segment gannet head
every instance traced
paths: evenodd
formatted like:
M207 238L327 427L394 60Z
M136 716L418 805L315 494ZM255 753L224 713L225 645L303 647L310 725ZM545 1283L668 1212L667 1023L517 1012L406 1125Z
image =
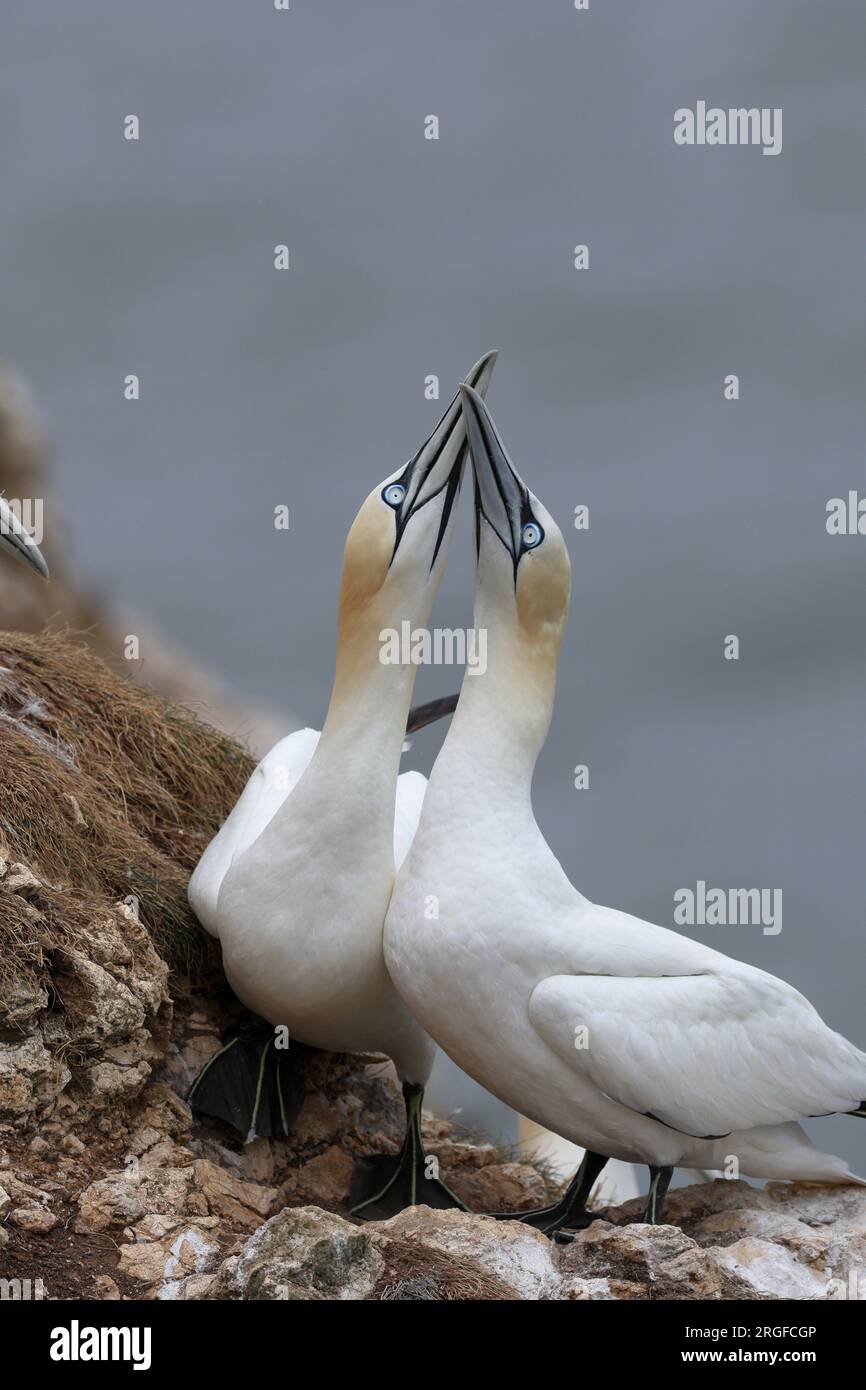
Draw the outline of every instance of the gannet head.
M454 508L467 455L466 431L459 396L455 396L431 435L409 462L378 484L364 501L346 540L340 610L344 619L367 611L379 622L387 618L398 623L403 617L423 621L444 569L454 521ZM474 366L466 379L483 397L491 378L497 352L489 352Z
M555 662L568 613L570 593L570 560L561 531L543 504L529 491L509 457L483 399L470 386L460 386L475 480L476 592L486 614L495 618L496 626L538 655L546 654Z
M9 506L4 498L0 496L0 547L22 559L47 580L49 574L48 567L38 547L25 527Z

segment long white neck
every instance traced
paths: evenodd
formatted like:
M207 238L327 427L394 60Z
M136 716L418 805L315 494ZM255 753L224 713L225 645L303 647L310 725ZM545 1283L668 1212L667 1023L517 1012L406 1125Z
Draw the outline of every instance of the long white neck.
M392 828L397 777L417 667L382 662L381 632L408 619L413 627L426 625L433 595L429 589L413 601L407 598L401 602L376 596L362 608L341 604L335 676L328 710L316 752L303 780L308 793L312 784L319 784L324 795L333 795L347 805L363 805L365 815L377 820L381 816Z
M534 767L548 732L554 703L558 640L533 641L520 627L513 612L503 616L496 600L488 602L480 592L476 594L474 626L487 632L487 667L483 673L466 672L452 724L431 776L431 789L447 780L455 785L471 783L483 796L513 805L519 801L528 804Z
M356 631L339 641L335 679L328 710L314 760L317 768L334 765L341 769L345 777L362 776L370 793L386 793L393 797L414 685L416 667L381 663L378 624L364 623L364 632Z

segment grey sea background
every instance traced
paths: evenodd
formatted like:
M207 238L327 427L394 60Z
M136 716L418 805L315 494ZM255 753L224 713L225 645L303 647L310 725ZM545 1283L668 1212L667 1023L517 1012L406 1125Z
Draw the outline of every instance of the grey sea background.
M56 474L81 566L94 583L141 612L239 690L320 727L331 683L341 551L347 528L366 492L418 448L459 379L485 348L501 350L489 402L518 468L563 527L572 553L574 591L552 729L535 778L536 818L583 894L671 927L675 890L696 885L783 890L783 929L698 925L687 932L792 982L838 1030L864 1046L865 537L829 537L826 501L864 488L866 9L854 0L592 2L582 14L567 0L368 0L231 3L227 0L80 0L74 7L34 0L6 7L1 30L3 351L32 383L57 446ZM696 104L783 108L783 151L675 146L674 110ZM450 627L471 622L470 511L468 493L433 621ZM514 1134L514 1122L443 1066L433 1095L488 1133ZM866 1172L866 1124L841 1117L809 1124L819 1143ZM459 670L422 670L419 699L457 688ZM418 737L409 761L428 771L442 729ZM289 244L291 270L273 270L275 244ZM140 375L141 400L123 401L126 374ZM723 399L725 374L739 374L740 401ZM290 531L274 531L273 508L290 506ZM740 661L722 659L727 634L740 636ZM577 243L590 245L590 269L572 268ZM128 113L142 122L137 144L122 138ZM442 400L425 400L424 378L440 376ZM590 790L573 789L575 765L589 765ZM577 505L590 507L588 531L571 526ZM428 114L440 118L440 140L423 139Z

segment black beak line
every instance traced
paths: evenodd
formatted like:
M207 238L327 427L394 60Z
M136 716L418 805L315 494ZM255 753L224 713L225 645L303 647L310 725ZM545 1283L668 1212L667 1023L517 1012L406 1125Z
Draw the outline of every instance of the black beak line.
M524 525L533 518L528 490L510 460L484 400L470 388L463 386L461 390L474 476L476 562L480 551L480 533L482 517L508 552L512 562L515 585L518 565L524 549L522 536Z
M409 521L424 506L445 491L443 508L430 566L432 570L444 539L450 515L459 492L468 452L463 414L458 390L433 432L406 466L398 480L406 490L406 497L396 513L396 530L392 562ZM464 436L458 443L453 465L439 487L422 498L425 484L449 447L453 447L457 430ZM493 351L485 355L474 365L465 382L484 394L488 388L497 354Z

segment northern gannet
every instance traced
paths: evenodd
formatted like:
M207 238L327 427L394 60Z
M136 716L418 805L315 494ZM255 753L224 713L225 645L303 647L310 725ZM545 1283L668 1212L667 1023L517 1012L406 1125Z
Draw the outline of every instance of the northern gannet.
M732 1154L745 1175L856 1182L841 1160L816 1152L796 1122L801 1117L840 1112L866 1116L866 1055L826 1026L807 1000L783 981L674 932L588 901L572 886L534 821L530 791L533 768L550 726L559 649L570 599L570 563L560 529L513 468L481 397L461 389L475 476L476 548L475 626L487 630L487 670L464 678L456 714L431 774L418 828L395 885L383 935L386 961L392 979L419 1022L462 1069L512 1108L586 1149L584 1161L562 1202L533 1219L544 1230L588 1223L585 1199L608 1157L651 1167L646 1220L657 1222L674 1165L716 1169Z
M188 900L198 920L211 936L218 937L217 912L220 886L231 864L258 838L295 786L311 760L321 736L319 731L304 727L284 737L262 758L250 776L237 802L216 835L209 843L192 874L188 887ZM399 868L407 851L419 817L427 780L422 774L412 771L400 774L397 781L394 829L394 865ZM426 725L454 711L457 696L437 699L410 709L406 727L406 738Z
M0 548L10 552L29 565L45 578L49 577L48 567L37 545L6 500L0 495Z
M418 819L426 782L418 772L397 778L416 667L383 663L381 635L409 620L413 629L424 627L445 566L467 446L459 396L455 396L433 433L414 457L370 492L350 529L344 553L335 678L322 734L306 729L284 740L263 760L190 882L190 901L205 926L220 940L226 974L235 993L250 1010L304 1044L334 1052L383 1053L394 1059L408 1110L406 1136L400 1156L372 1155L356 1165L350 1198L354 1209L369 1217L388 1215L417 1200L433 1206L462 1205L438 1179L426 1175L420 1128L422 1098L436 1048L412 1017L389 979L382 955L382 928L398 862L402 861ZM246 1117L262 1113L262 1085L280 1081L279 1059L266 1071L273 1047L262 1049L255 1068L237 1046L207 1068L191 1093L193 1107L234 1120L240 1095L246 1096ZM285 1096L277 1095L264 1106L265 1123L286 1129ZM488 353L467 379L486 392L497 354ZM220 1107L220 1089L227 1098L228 1112Z

